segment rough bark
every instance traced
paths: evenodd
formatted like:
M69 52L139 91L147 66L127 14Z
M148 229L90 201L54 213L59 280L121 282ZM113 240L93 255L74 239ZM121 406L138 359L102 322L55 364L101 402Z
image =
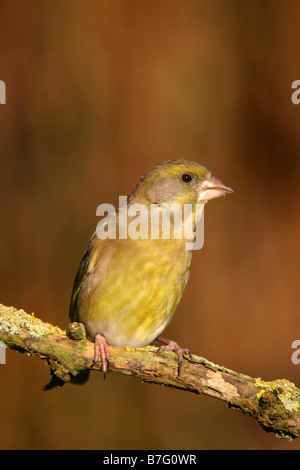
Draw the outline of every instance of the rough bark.
M300 390L292 383L285 379L266 382L259 378L253 378L217 365L201 357L185 355L179 376L177 356L171 352L157 353L158 348L151 346L143 348L122 348L110 346L110 352L109 373L114 372L138 377L144 382L154 383L182 390L211 396L227 403L228 407L236 409L256 419L265 431L276 433L277 437L295 438L300 436ZM93 343L86 339L83 325L76 323L71 324L67 333L61 329L13 307L7 307L0 304L0 338L8 347L33 356L38 356L51 366L52 384L62 385L67 382L74 381L87 371L92 370L101 371L101 363L93 364L94 347Z

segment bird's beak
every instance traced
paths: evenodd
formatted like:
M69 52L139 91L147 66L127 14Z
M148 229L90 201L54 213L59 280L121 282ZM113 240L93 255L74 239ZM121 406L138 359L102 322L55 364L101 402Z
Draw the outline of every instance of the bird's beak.
M229 186L210 174L207 179L203 181L199 187L198 198L198 202L202 202L214 199L219 197L224 196L228 193L232 193L233 191Z

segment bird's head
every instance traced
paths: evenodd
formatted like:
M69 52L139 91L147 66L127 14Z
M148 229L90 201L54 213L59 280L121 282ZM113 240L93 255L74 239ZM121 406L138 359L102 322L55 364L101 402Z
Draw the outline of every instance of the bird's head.
M183 206L185 204L194 204L199 203L204 204L210 200L227 194L233 192L230 187L215 177L204 167L196 163L184 160L171 160L159 164L155 166L147 173L142 177L129 199L130 202L140 202L146 204L170 204L177 203Z

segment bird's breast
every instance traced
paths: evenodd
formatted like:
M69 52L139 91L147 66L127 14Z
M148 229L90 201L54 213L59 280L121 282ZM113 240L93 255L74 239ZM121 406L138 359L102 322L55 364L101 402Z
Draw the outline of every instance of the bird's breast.
M110 259L104 261L105 269L101 268L101 259L92 274L95 278L89 281L88 295L85 296L83 285L82 296L87 298L79 309L79 318L86 325L88 335L93 339L97 333L103 334L109 343L114 345L138 347L148 344L156 338L168 324L181 299L189 276L191 259L191 252L187 251L182 240L163 240L114 240L115 244L110 250Z

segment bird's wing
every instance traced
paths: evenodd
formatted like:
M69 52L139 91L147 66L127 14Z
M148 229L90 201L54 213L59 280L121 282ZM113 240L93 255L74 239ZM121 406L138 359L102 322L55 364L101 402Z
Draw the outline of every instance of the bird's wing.
M69 316L72 322L77 320L77 307L79 294L83 284L86 278L91 271L95 265L95 256L93 256L95 247L99 240L95 232L91 239L84 254L78 269L75 279L72 292L71 299L70 307Z

